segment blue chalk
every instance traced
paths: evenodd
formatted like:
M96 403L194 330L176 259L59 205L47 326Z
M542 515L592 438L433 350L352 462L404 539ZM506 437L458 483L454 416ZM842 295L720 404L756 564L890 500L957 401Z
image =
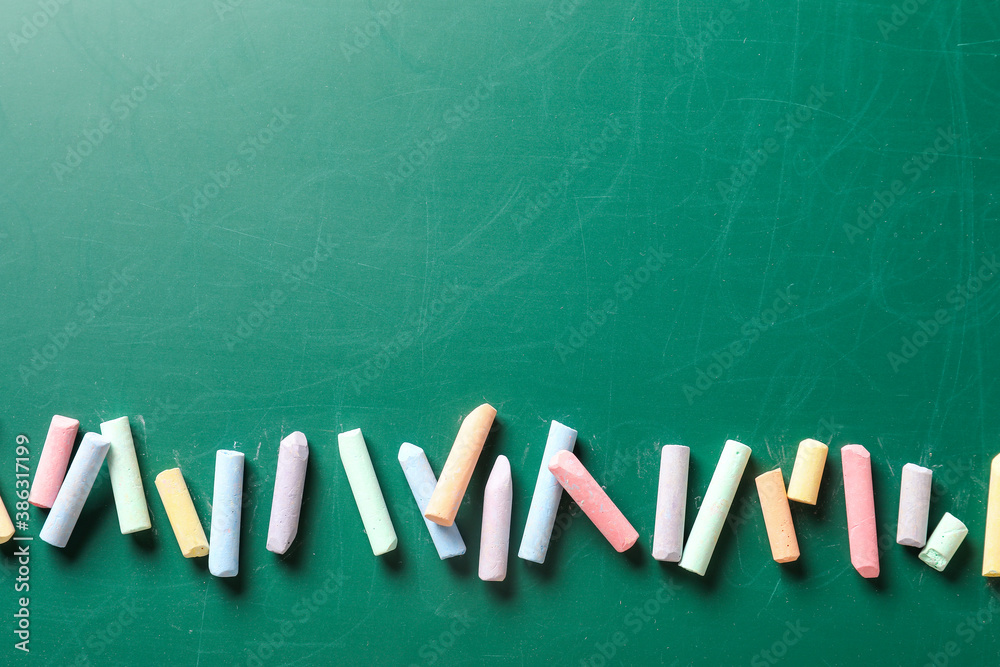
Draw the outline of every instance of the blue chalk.
M439 525L423 517L425 510L437 481L424 452L421 448L409 443L403 443L399 451L398 458L421 515L427 527L440 559L445 559L466 554L466 547L456 524L447 527Z
M216 458L216 463L212 511L209 556L209 571L216 577L235 577L239 570L239 558L244 462L245 458L243 453L229 450L218 450Z
M40 539L56 547L65 547L78 519L110 447L110 441L97 433L89 432L84 435L78 451L64 479L48 516L39 534Z
M573 451L578 431L552 420L527 518L526 525L518 555L522 559L542 564L545 560L563 489L549 470L548 464L552 457L560 451Z

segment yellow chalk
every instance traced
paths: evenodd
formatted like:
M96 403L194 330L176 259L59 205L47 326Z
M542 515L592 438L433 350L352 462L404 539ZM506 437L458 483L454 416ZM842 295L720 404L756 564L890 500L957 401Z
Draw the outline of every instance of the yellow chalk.
M438 525L447 526L452 525L497 412L490 404L482 404L465 418L443 468L437 484L425 509L424 516Z
M824 469L828 451L828 446L814 439L805 439L799 445L787 491L787 498L804 504L815 505L817 501L820 484Z
M155 484L182 553L185 558L204 556L209 553L209 544L179 467L162 471L155 479Z
M13 537L15 530L8 513L1 499L0 500L0 544L6 543L8 541Z
M983 576L988 577L1000 577L1000 454L992 460L990 480L988 491L988 499L984 545Z

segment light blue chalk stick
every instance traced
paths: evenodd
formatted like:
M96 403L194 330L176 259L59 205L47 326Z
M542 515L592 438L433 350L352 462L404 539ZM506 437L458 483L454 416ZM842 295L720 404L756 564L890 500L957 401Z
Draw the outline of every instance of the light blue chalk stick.
M542 564L545 560L563 489L548 468L548 464L552 457L560 451L573 451L576 441L577 431L554 420L552 420L527 518L526 525L518 555L522 559Z
M83 508L110 447L110 441L97 433L89 432L84 435L78 451L72 462L46 520L39 534L40 539L56 547L65 547Z
M409 443L403 443L399 449L398 459L422 517L437 481L423 449ZM445 527L423 518L439 556L442 560L466 554L466 547L456 524Z
M212 575L219 577L236 577L239 571L239 556L244 467L245 457L243 453L229 450L217 450L211 521L209 558L209 569Z

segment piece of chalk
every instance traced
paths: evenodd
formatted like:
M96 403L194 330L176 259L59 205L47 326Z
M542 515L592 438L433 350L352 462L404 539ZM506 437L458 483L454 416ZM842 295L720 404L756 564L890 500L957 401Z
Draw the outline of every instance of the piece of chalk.
M217 450L210 535L209 570L215 577L236 577L239 571L240 539L245 455L240 452L228 450Z
M280 442L273 497L266 546L269 551L280 554L286 553L297 534L309 454L307 439L303 433L297 431L290 434Z
M733 440L727 440L685 545L679 567L701 576L705 574L752 451L748 446Z
M948 564L967 535L969 530L964 523L952 515L946 512L932 533L926 545L919 554L920 560L939 572L944 571Z
M205 556L209 553L209 543L195 508L187 486L179 467L160 472L155 479L155 484L182 555L186 558Z
M51 508L66 473L79 425L78 420L56 414L51 421L35 473L28 500L33 505L43 508Z
M573 451L577 435L577 431L553 420L550 426L539 469L518 554L519 558L541 564L544 563L563 490L561 486L549 470L548 463L558 451Z
M842 447L841 451L851 563L863 578L877 578L880 571L870 454L866 448L860 445L854 444Z
M652 554L654 559L667 562L679 562L682 556L690 451L689 447L678 445L664 445L661 450L661 456L657 497Z
M897 536L897 544L914 547L923 547L927 541L927 535L929 508L932 485L932 470L911 463L907 463L902 467Z
M424 516L439 525L448 526L453 523L497 412L490 404L483 404L471 412L463 421L427 507Z
M436 550L442 560L466 554L466 547L456 524L449 526L440 526L423 516L427 504L437 481L423 449L409 443L403 443L399 449L398 459L422 518L427 527Z
M986 577L1000 577L1000 454L992 458L988 495L984 545L984 553L982 574Z
M767 534L773 558L778 563L792 562L798 559L800 554L782 474L779 468L755 477Z
M395 549L397 545L397 539L378 480L375 473L361 429L355 429L338 435L340 456L374 555L379 556Z
M507 457L500 455L497 460L487 482L484 494L479 572L480 579L484 581L502 581L506 578L509 544L512 498L512 484L510 464Z
M121 534L129 534L150 529L151 525L133 439L128 418L124 416L101 424L101 432L112 444L107 456L108 466L112 488L119 519Z
M787 499L806 504L813 505L817 503L818 494L828 452L828 445L813 439L806 439L800 442L787 489Z
M90 432L85 434L60 488L52 507L39 534L41 540L60 548L65 547L71 535L111 445L110 441L98 434Z
M592 476L585 468L573 452L563 450L556 453L549 462L548 467L559 483L618 552L624 552L633 546L638 538L638 533Z
M12 538L15 532L14 527L7 510L1 498L0 501L0 544L6 543L8 541Z

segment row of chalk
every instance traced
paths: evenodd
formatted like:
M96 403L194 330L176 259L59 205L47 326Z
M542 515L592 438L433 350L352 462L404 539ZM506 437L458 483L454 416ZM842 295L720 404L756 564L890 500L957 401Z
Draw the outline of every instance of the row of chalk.
M27 501L40 508L51 508L39 538L57 547L65 547L106 458L121 530L124 535L152 528L127 416L101 423L101 434L86 433L70 466L70 459L79 426L78 420L56 415L52 420ZM664 445L661 452L652 553L658 561L677 562L683 569L704 576L752 452L746 445L729 439L725 445L686 542L684 538L690 449L680 445ZM639 534L574 454L577 431L553 420L545 445L518 556L537 563L544 562L564 489L619 553L633 547ZM465 417L438 480L422 448L406 442L399 448L398 461L441 560L462 555L467 549L454 521L497 413L485 403ZM206 536L179 467L158 474L155 483L182 554L187 558L208 555L210 572L220 577L238 574L243 485L244 454L220 449L216 454L210 538ZM787 491L780 468L761 474L755 480L772 555L778 564L796 561L800 553L788 500L815 506L829 448L825 444L809 439L800 442ZM897 543L920 548L919 558L938 571L943 571L969 531L962 522L947 512L927 539L932 470L909 463L902 470ZM864 578L880 574L870 454L861 444L841 448L851 563ZM338 434L340 456L374 555L379 556L397 548L397 537L360 428ZM306 435L295 431L280 442L267 542L267 550L284 555L297 536L309 451ZM498 456L487 482L483 500L479 577L488 581L503 581L507 570L512 498L511 468L506 456ZM994 461L990 486L983 576L1000 576L1000 455ZM0 543L9 539L15 531L0 501Z

